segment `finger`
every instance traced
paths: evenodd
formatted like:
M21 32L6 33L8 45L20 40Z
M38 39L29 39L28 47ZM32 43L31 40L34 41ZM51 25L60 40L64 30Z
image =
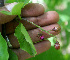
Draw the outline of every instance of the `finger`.
M35 44L36 52L37 50L37 55L48 50L50 48L51 44L48 40L46 41L45 41ZM33 56L30 55L26 52L20 49L12 49L17 55L18 56L18 60L24 60L29 58Z
M48 11L48 12L40 16L37 17L39 18L37 18L40 26L44 26L55 23L59 21L59 14L55 11Z
M54 23L58 22L59 18L59 16L57 12L53 11L50 11L38 17L30 17L25 19L31 20L30 21L35 23L36 24L40 26L45 26L50 24L54 24ZM6 24L6 34L8 34L13 33L15 29L19 23L14 20ZM22 20L21 21L27 30L32 30L30 29L38 28L32 24L26 21Z
M6 15L0 12L0 24L3 24L11 21L17 16L15 15ZM4 7L2 7L1 6L0 11L4 10L10 12L6 9L5 5Z
M38 3L30 3L25 6L24 7L21 12L21 16L24 17L33 17L38 16L44 14L45 9L44 9L43 5L42 5Z
M37 29L29 30L28 32L33 42L36 42L41 40L38 36L39 32L40 34L40 29L38 27ZM20 47L20 46L17 39L14 35L13 33L8 35L7 35L10 41L10 42L14 48L16 48ZM60 26L57 24L53 24L48 26L42 27L42 28L47 31L50 30L51 30L55 27ZM52 36L47 33L43 32L42 33L44 37L44 39L46 39ZM52 35L56 35L61 31L54 32L56 31L51 31L48 33L54 34Z
M37 29L35 29L28 31L29 34L33 42L36 42L42 40L38 37L37 37L39 33L40 35L41 31L38 27ZM55 35L59 34L60 30L56 32L54 30L53 32L52 30L54 27L58 27L59 26L56 22L56 24L54 24L47 26L42 27L42 29L47 30L45 31L49 31L49 32L51 34L55 36ZM50 35L47 33L43 31L42 34L44 37L44 39L46 39L52 36ZM49 30L51 30L50 32ZM61 29L61 28L60 27L60 29Z

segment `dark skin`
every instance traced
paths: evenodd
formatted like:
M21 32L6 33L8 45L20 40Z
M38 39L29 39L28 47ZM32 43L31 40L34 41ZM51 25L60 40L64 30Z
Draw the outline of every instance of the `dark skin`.
M59 25L57 23L59 19L59 16L57 12L54 11L45 12L43 15L40 16L37 16L37 17L31 17L29 18L30 17L26 18L27 19L42 27L45 30L48 31L48 30L52 30L54 27L58 27ZM8 38L9 38L10 42L12 45L14 49L12 49L17 54L19 60L24 60L30 58L30 57L34 57L28 54L27 52L24 51L19 48L20 46L17 40L17 38L14 36L14 28L18 25L18 22L15 21L13 21L6 23L6 32L7 32L6 34L7 34ZM35 26L27 22L27 21L21 21L24 25L25 26L33 42L37 42L37 41L40 41L40 38L37 37L39 32L40 33L41 30ZM51 47L51 42L49 42L48 40L44 40L45 41L40 42L33 45L35 46L37 53L37 55L48 50ZM52 37L48 34L44 32L41 33L44 35L45 39L49 38L49 37ZM49 33L53 34L53 35L56 35L59 34L60 30L56 32L55 31L51 31ZM0 26L0 31L1 31L1 26ZM11 26L14 26L14 28L11 27ZM10 27L13 29L10 29ZM11 30L11 31L8 31L8 30ZM41 16L43 16L42 18ZM18 49L15 49L18 48ZM45 16L47 16L45 17ZM10 25L12 25L10 26ZM21 13L22 14L22 13ZM9 27L10 26L10 27Z

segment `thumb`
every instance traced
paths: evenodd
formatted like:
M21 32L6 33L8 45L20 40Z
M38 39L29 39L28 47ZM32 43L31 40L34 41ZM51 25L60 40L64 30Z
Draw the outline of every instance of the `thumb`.
M17 15L6 15L0 12L0 24L3 24L13 20L16 16ZM10 12L9 9L11 9L11 4L13 4L13 3L6 5L5 3L5 6L1 7L0 6L0 11L2 11L2 10ZM15 2L14 4L15 5Z

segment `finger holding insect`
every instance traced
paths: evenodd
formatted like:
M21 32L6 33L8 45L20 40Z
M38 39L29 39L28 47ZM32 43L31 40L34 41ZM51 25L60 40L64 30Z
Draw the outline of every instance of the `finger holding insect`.
M59 34L60 30L56 32L52 30L53 28L58 26L58 27L60 26L56 23L57 24L54 24L47 26L42 27L42 29L47 30L45 31L49 31L47 34L46 32L42 31L42 33L40 33L41 31L39 28L28 31L31 38L33 42L40 41L41 39L39 38L44 36L44 39L46 39L52 36L50 35L53 34L51 35L55 35ZM49 35L48 33L49 33L50 33ZM38 37L37 38L37 36L38 36Z
M59 26L55 27L51 30L57 32L61 30L61 27Z
M30 30L28 32L33 42L36 42L44 39L46 39L52 36L45 32L43 30L42 33L40 34L41 31L38 27L37 29ZM20 47L19 43L18 42L17 38L14 36L14 33L11 34L8 34L8 38L9 38L10 42L14 48L16 48ZM48 26L44 26L44 27L42 27L42 29L46 30L46 31L52 30L54 27L60 26L56 23L56 24L53 24ZM57 35L61 31L55 32L55 31L51 31L49 32L50 34ZM40 35L42 35L40 36ZM13 37L13 38L12 38ZM13 42L14 41L14 42Z

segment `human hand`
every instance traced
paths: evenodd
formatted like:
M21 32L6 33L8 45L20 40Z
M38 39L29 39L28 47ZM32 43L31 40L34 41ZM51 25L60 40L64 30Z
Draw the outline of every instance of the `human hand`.
M59 25L57 23L59 19L59 16L57 12L53 11L49 11L44 13L44 9L43 6L41 6L40 4L31 5L33 6L32 8L29 4L27 8L27 6L23 9L22 10L21 16L26 18L26 19L31 21L32 22L33 22L38 25L42 27L43 29L47 31L50 30L51 30L55 27L59 27ZM6 33L10 41L10 42L12 45L14 49L11 49L18 55L18 59L20 60L24 60L28 58L33 57L31 56L26 52L22 50L19 48L20 46L18 42L16 37L14 35L14 31L17 25L18 25L18 21L17 23L14 19L13 21L6 23ZM37 37L38 35L39 32L40 34L40 29L26 21L22 20L21 21L27 30L33 42L41 41L39 40L41 39ZM48 50L50 48L51 44L48 40L45 40L44 41L34 44L35 48L36 48L37 54L39 54L43 52ZM48 37L52 37L50 35L44 32L42 32L43 35L45 39L50 38ZM57 35L60 31L60 30L56 32L54 31L53 31L48 32L54 35ZM19 49L16 49L17 48Z

